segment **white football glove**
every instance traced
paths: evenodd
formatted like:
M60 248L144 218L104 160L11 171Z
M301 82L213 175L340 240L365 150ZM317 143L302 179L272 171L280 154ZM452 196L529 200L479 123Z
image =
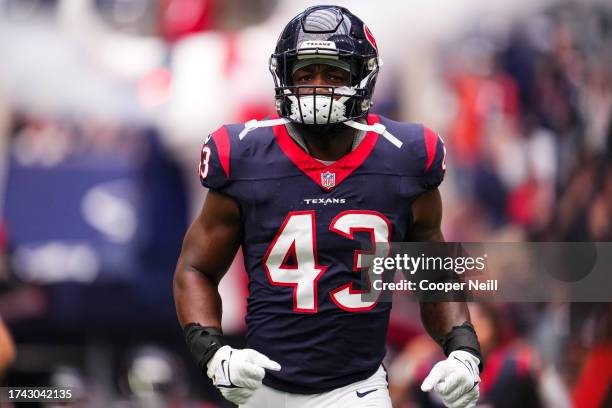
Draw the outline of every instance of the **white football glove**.
M234 403L240 405L246 403L253 393L262 385L262 381L265 375L265 369L279 371L282 367L276 362L271 360L264 355L252 349L234 349L227 345L220 348L213 356L207 364L207 375L225 398Z
M421 385L421 390L427 392L434 390L441 398L445 406L451 408L470 408L475 407L479 396L479 384L480 382L478 366L480 362L479 359L469 352L461 350L457 350L450 353L446 360L438 362L432 369Z

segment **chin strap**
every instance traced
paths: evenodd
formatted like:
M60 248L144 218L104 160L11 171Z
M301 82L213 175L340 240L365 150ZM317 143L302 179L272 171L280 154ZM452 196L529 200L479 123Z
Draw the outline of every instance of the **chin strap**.
M352 120L343 122L345 125L361 131L372 131L382 136L391 143L398 148L401 148L403 144L400 140L387 131L385 126L380 123L369 125L357 122ZM279 126L292 122L286 118L279 118L277 119L258 121L255 119L249 121L244 124L244 128L239 135L239 139L242 140L251 131L258 128Z
M277 119L258 121L255 119L250 120L244 124L244 128L239 134L239 139L241 140L251 131L257 128L278 126L286 124L290 122L290 120L285 118L279 118Z
M349 121L342 122L346 125L353 128L364 131L372 131L380 135L381 135L391 143L398 148L401 148L403 144L400 140L387 131L385 126L380 123L376 123L372 125L363 124L352 120L347 120Z

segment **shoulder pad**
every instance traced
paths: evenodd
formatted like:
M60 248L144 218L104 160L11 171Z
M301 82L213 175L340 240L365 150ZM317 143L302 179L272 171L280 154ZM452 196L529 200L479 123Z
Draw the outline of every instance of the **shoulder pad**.
M386 150L398 161L402 174L415 178L424 190L429 190L434 189L440 185L443 180L446 167L445 159L446 151L443 141L439 135L429 128L423 125L415 123L407 123L394 121L387 118L383 118L383 123L391 133L399 139L403 144L400 149L390 148Z

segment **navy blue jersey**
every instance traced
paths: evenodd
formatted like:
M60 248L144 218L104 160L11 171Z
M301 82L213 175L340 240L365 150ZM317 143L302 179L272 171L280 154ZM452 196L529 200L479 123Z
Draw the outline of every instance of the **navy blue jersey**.
M369 132L356 149L331 165L324 165L303 151L292 139L284 126L256 129L240 141L238 135L245 125L225 125L207 138L202 150L200 175L203 185L227 195L238 203L242 215L243 229L242 242L249 292L246 321L248 345L281 364L281 372L267 372L264 384L283 391L306 394L324 392L367 378L377 370L385 354L385 341L391 303L363 302L360 293L370 289L361 287L360 270L360 253L366 248L372 249L376 242L403 241L409 231L411 223L411 203L421 194L438 186L443 178L445 149L439 136L422 125L401 123L370 114L368 124L380 122L404 144L398 148L374 132Z

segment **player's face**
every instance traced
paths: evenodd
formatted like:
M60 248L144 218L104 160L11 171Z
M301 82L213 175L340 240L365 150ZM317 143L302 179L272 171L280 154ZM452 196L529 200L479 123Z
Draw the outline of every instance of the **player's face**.
M308 88L300 89L300 94L305 94L312 93L316 90L317 93L331 93L331 89L324 86L333 86L338 87L350 85L350 77L349 72L343 69L329 65L323 64L312 64L296 70L292 77L293 85L298 86L323 86L320 88Z

